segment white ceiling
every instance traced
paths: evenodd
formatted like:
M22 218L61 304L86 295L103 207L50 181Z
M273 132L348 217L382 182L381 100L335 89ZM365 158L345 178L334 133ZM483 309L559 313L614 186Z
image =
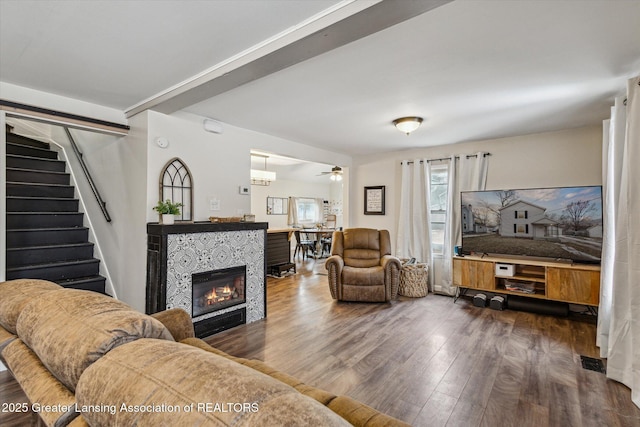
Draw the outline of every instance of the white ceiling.
M367 36L351 36L354 41L287 67L278 63L273 73L261 71L256 79L181 109L241 127L354 156L599 124L607 116L614 97L624 89L627 78L640 72L640 1L610 0L541 1L456 0ZM343 13L350 7L376 6L377 0L355 2L332 0L154 1L0 0L0 81L49 92L128 111L150 100L161 110L168 107L166 92L215 67L233 62L239 54L285 31L288 36L299 34L306 24ZM408 114L425 117L422 127L409 137L392 128L391 120ZM381 3L400 11L418 3L439 4L436 0L385 0ZM225 70L224 78L233 77L235 70Z

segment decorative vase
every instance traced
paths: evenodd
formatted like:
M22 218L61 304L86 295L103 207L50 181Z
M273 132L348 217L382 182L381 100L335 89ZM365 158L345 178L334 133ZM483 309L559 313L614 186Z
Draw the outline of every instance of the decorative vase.
M174 224L175 219L175 215L171 214L162 214L161 216L161 220L163 225L170 225Z

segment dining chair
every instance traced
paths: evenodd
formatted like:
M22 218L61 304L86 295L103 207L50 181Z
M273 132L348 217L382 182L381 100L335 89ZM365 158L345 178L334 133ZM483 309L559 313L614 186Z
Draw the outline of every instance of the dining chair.
M302 236L302 232L299 230L295 230L294 233L297 242L296 247L294 251L294 258L299 252L303 255L303 260L308 256L308 252L311 251L313 254L315 243L314 241L310 240L306 234L304 238Z

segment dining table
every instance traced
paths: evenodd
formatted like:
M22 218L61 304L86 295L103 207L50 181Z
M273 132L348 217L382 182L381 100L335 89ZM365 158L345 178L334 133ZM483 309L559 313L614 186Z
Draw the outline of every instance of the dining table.
M309 240L315 240L315 245L314 258L321 258L323 254L322 241L322 237L331 237L336 228L304 228L299 230L302 233L306 233L309 238L311 234L315 238Z

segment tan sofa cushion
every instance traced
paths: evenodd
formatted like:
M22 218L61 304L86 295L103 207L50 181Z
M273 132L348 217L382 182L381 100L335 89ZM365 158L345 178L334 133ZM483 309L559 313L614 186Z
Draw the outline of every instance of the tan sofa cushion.
M164 425L233 426L282 425L309 426L349 426L342 418L316 401L301 394L285 384L222 356L187 345L161 340L142 339L114 349L88 368L81 377L75 394L79 406L104 405L118 408L116 416L106 412L82 412L89 425L124 425L151 426ZM143 407L150 410L143 413L132 411ZM132 407L123 411L121 406L123 402Z
M82 372L90 365L114 348L140 338L158 338L173 341L171 334L158 320L134 310L125 303L95 292L70 289L61 289L47 293L46 297L33 300L24 307L17 321L17 331L19 336L38 356L46 367L64 384L73 391Z
M343 244L344 250L343 255L345 266L349 266L353 267L362 268L372 267L380 265L380 259L382 255L380 251L381 247L380 242L380 232L374 229L358 228L346 229L343 233Z
M47 369L33 352L20 340L15 340L5 347L3 354L7 366L11 371L29 400L34 411L38 413L47 426L64 425L79 415L75 412L75 398L72 392L61 384Z
M385 283L385 273L383 267L379 266L364 268L356 268L345 265L342 271L342 283L347 285L368 286L373 286L380 285Z
M25 305L35 298L40 296L44 293L49 291L62 289L62 287L50 281L35 279L18 279L0 283L0 325L10 332L16 335L16 325L18 317Z

